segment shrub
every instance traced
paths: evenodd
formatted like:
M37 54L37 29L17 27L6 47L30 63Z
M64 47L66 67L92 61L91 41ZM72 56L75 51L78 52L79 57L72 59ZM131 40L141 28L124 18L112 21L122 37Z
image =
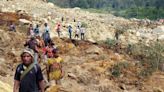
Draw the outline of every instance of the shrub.
M105 42L105 44L106 44L111 48L112 48L116 45L117 41L114 39L107 38Z
M83 22L82 21L81 27L87 28L88 27L87 23Z
M139 44L141 45L136 44L138 45L133 45L131 51L133 56L138 59L141 60L140 65L141 65L143 69L140 71L139 75L143 76L147 76L152 74L154 72L158 70L161 70L160 66L163 64L164 60L164 56L162 54L164 51L164 45L162 43L158 42L153 42L155 43L151 43L150 46L147 46L142 43Z
M117 64L113 66L112 71L112 75L115 77L119 77L121 74L123 69L125 69L129 67L129 63L127 62L119 62L121 63L117 63Z

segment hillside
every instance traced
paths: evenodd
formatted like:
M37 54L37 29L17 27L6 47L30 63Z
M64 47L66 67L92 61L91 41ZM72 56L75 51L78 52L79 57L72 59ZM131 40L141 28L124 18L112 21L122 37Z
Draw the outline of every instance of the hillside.
M162 43L163 41L163 32L157 35L157 30L162 30L163 26L164 26L162 22L146 20L132 19L128 20L123 18L114 16L110 14L105 14L91 13L84 11L79 8L60 8L50 3L43 2L42 0L10 0L8 1L4 0L0 2L0 8L1 10L0 17L1 22L0 29L0 92L11 92L13 85L13 78L16 66L20 63L20 54L23 48L23 44L27 39L26 35L27 27L29 23L38 23L42 32L43 30L43 23L48 22L51 29L51 36L53 37L53 41L57 46L59 50L60 55L64 60L64 65L63 65L65 72L64 78L61 80L61 84L57 86L54 85L48 88L46 92L164 92L164 73L159 70L153 72L149 74L151 72L151 68L149 68L150 63L145 63L145 61L149 61L149 54L146 54L146 56L142 56L144 52L143 49L148 50L145 48L154 47L151 43L155 43L157 39ZM67 27L70 23L73 27L73 30L75 30L77 25L77 21L80 21L81 23L86 25L86 40L82 41L78 39L79 40L71 40L68 38ZM140 41L148 47L141 49L142 45L136 53L128 54L126 51L128 45L131 44L137 46L141 46ZM121 46L113 44L107 41L113 39L116 31L123 31L119 38L119 42L121 43ZM62 25L62 37L60 38L57 37L57 33L54 32L56 25L59 21ZM9 21L13 21L17 26L17 32L9 32L7 26ZM158 55L163 55L163 50L159 50ZM64 22L61 21L61 17L64 17ZM145 69L150 69L150 71L142 71ZM28 21L20 21L22 18ZM153 50L151 56L154 57ZM41 64L43 70L45 66ZM75 17L76 22L72 21ZM140 76L147 74L149 76ZM162 56L159 59L163 60ZM164 70L164 66L161 66ZM159 63L162 65L164 63Z
M93 12L93 10L97 12L106 13L111 13L115 15L116 16L121 16L125 18L136 18L143 19L147 18L153 20L163 19L164 18L164 14L163 9L164 11L164 4L163 6L164 1L162 0L129 0L64 0L60 1L56 0L48 0L48 1L53 3L61 7L72 7L70 8L78 7L89 10L89 11Z

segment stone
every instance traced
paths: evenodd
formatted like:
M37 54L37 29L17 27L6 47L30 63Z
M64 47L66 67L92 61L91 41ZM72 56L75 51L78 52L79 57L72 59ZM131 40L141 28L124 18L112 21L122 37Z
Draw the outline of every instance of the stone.
M27 25L31 24L32 22L28 20L24 19L19 19L20 24Z
M75 79L76 81L77 77L76 75L72 73L68 73L68 77L72 78L70 79Z
M102 49L96 46L93 46L89 47L86 51L87 54L98 54L98 55L102 53L103 52Z
M153 92L164 92L164 90L160 88L155 87L153 90Z

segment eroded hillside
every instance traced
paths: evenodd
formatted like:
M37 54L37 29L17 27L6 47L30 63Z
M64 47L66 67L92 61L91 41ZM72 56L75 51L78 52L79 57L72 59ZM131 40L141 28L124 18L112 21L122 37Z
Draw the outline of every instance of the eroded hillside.
M158 71L147 77L140 76L140 72L142 72L142 67L138 64L146 59L141 56L136 57L127 53L126 48L127 44L132 43L137 43L142 40L143 42L152 37L155 37L151 35L146 36L149 34L158 26L163 25L153 21L145 20L134 20L136 19L129 20L122 18L116 17L112 15L108 14L103 14L91 13L82 10L78 8L70 9L62 9L57 7L50 3L46 3L40 0L38 0L32 3L26 0L18 0L4 1L6 0L0 2L1 11L0 16L0 20L4 20L3 21L0 27L0 88L0 92L11 92L13 85L13 78L16 66L20 63L20 54L23 48L23 44L27 39L26 35L27 27L26 23L22 24L22 22L18 19L25 19L33 23L39 23L41 27L42 32L43 28L42 24L48 21L51 28L51 34L53 38L53 42L57 45L60 55L64 60L64 65L63 65L65 73L64 77L61 81L61 84L58 86L53 85L47 89L47 92L163 92L164 88L164 72ZM72 24L74 31L78 22L73 22L73 18L87 25L86 40L84 41L76 40L72 40L68 39L67 34L67 28L68 24ZM100 40L106 40L106 38L114 38L114 34L116 30L122 30L126 31L120 38L121 46L115 45L113 47ZM54 32L55 26L58 21L62 24L62 31L63 33L62 38L57 38L57 34ZM17 26L17 32L8 32L8 24L11 20L15 22ZM61 22L61 17L64 16L64 20L65 21ZM140 32L140 30L145 32L144 36ZM146 63L143 67L148 67ZM45 66L41 64L43 69ZM7 13L9 12L15 12L13 13Z

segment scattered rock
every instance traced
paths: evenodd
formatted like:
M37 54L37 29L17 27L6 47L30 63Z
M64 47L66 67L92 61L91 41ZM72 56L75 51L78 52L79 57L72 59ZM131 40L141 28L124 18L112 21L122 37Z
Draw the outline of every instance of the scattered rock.
M24 19L19 19L20 24L27 25L31 24L31 21Z
M153 92L164 92L164 90L160 88L156 88L158 87L154 88Z
M73 79L77 80L77 76L72 73L68 73L68 78L69 76L72 80Z
M102 53L103 51L101 50L103 49L96 46L92 46L90 47L86 50L87 55L88 54L98 54L98 55Z
M123 84L118 86L121 88L119 89L126 90L126 86Z

